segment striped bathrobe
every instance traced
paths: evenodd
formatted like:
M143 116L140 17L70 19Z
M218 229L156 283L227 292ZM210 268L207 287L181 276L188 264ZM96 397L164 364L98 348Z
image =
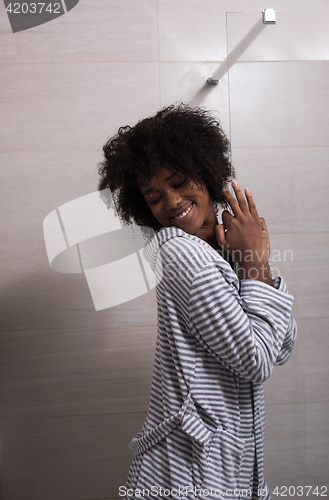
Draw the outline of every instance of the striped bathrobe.
M157 279L158 333L149 410L143 428L129 445L134 456L129 473L126 488L126 498L168 498L180 500L241 498L268 499L270 495L263 473L263 451L265 418L262 382L269 377L274 365L284 363L288 358L295 342L296 326L291 314L293 297L287 293L287 288L281 277L275 278L273 287L255 280L239 280L229 264L206 242L175 227L163 228L144 250L144 255L155 271Z

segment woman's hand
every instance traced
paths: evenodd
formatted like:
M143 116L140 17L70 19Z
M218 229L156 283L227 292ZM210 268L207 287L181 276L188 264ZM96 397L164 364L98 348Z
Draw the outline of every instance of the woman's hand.
M232 185L235 193L236 199L226 190L223 191L226 200L230 206L234 215L225 210L222 214L223 225L216 225L216 235L218 243L224 250L228 251L239 264L244 279L255 279L269 284L273 286L270 269L268 263L270 247L266 224L264 219L259 217L252 195L248 189L245 190L245 196L235 181Z
M262 239L263 237L262 244L262 251L266 260L266 262L268 262L270 257L270 244L269 237L265 220L264 218L260 217L261 224L262 228Z

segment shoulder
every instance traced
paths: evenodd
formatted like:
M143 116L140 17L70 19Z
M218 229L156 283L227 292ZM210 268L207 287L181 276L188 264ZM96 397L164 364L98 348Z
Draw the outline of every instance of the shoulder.
M171 257L178 260L185 259L193 261L197 267L202 267L210 262L221 258L213 248L209 244L197 237L186 233L182 229L175 227L171 227L167 228L164 228L158 232L158 243L162 258Z
M237 278L230 266L209 244L197 237L186 233L178 227L164 228L157 233L157 239L159 251L159 255L164 276L168 273L172 276L182 275L188 277L188 281L192 283L197 276L204 273L208 269L212 269L220 273L231 281Z

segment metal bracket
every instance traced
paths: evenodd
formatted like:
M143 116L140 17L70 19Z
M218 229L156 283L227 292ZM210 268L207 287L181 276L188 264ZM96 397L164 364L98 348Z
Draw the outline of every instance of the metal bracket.
M263 23L266 24L276 24L276 10L274 9L265 9L262 11L263 19Z
M217 84L221 81L217 79L213 79L211 75L207 80L207 83L211 85L219 85Z
M205 82L209 85L218 85L221 80L220 79L226 74L229 69L237 60L241 55L249 46L260 34L266 27L266 25L272 24L276 24L276 9L264 9L262 12L262 16L252 28L236 46L230 53L215 72L214 77L210 76Z

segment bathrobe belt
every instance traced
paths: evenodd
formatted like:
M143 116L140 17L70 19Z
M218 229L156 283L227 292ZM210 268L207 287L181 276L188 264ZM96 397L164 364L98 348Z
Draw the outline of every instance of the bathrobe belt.
M193 401L191 396L191 392L189 392L180 409L176 414L172 415L150 430L138 437L133 438L129 445L129 447L135 456L139 455L163 439L178 426L188 435L200 444L204 446L211 440L214 434L205 425L195 410Z

